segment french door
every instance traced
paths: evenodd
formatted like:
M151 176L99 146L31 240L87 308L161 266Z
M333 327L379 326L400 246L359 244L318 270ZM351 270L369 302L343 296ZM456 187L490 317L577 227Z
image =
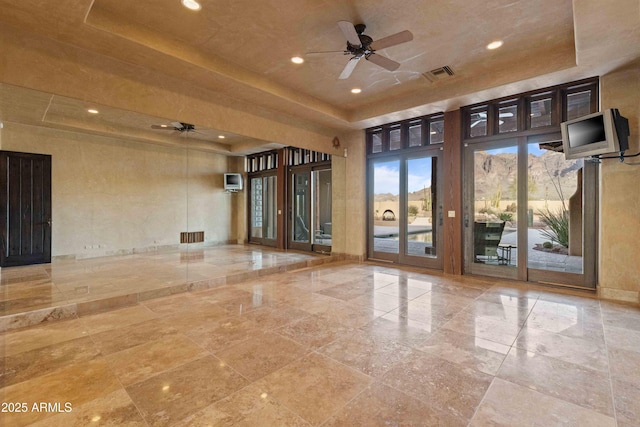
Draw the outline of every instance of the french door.
M368 257L374 259L437 269L442 269L442 206L439 195L441 191L439 175L439 149L433 149L393 156L369 158L368 182L368 225Z
M465 241L465 271L475 274L595 289L596 258L597 166L583 160L564 160L564 154L553 150L555 145L528 141L526 136L506 140L465 144L465 211L464 215Z
M330 166L304 166L290 169L289 173L290 193L288 206L289 212L289 220L288 247L300 250L327 253L331 251L332 239L332 179Z
M249 213L250 211L249 226L249 241L253 243L257 243L269 246L277 246L277 178L274 171L250 177L249 182L250 188Z

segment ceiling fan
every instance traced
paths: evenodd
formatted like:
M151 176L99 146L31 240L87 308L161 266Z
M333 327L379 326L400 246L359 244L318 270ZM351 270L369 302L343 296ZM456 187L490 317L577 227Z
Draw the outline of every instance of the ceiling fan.
M195 131L195 126L192 124L181 122L172 122L169 124L155 125L151 125L151 129L176 131L180 133L192 131Z
M471 123L470 127L472 128L483 122L486 122L487 118L487 113L485 112L479 112L473 114L477 115L477 119L475 122ZM499 119L506 118L510 118L514 116L515 115L511 112L505 112L499 114ZM499 120L499 125L501 125L505 122L503 120Z
M359 60L363 58L377 65L390 71L395 71L400 65L400 63L375 53L376 50L384 49L390 47L413 40L413 36L411 32L407 30L391 35L375 41L369 36L364 34L366 28L366 24L359 24L355 25L347 21L339 21L338 25L347 40L346 48L343 52L344 55L352 55L338 79L346 79L351 75ZM327 52L309 52L312 53L329 53Z

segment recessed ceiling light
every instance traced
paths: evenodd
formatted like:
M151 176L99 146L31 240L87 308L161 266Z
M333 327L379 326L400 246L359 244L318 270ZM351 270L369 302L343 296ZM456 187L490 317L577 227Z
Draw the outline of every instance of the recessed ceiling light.
M497 40L490 43L486 46L487 49L492 50L496 49L502 46L503 45L503 41L499 40Z
M430 134L433 135L434 135L438 133L435 131L430 131Z
M295 56L291 58L291 62L293 62L295 64L300 64L304 63L304 59L301 57Z
M196 11L201 9L201 6L197 1L193 0L181 0L181 3L188 9Z
M356 94L358 94L362 92L363 91L359 88L353 88L352 90L351 88L351 93Z
M225 136L223 135L219 135L218 138L221 139L225 139Z
M88 109L87 112L91 114L98 114L99 112L98 110L94 109Z

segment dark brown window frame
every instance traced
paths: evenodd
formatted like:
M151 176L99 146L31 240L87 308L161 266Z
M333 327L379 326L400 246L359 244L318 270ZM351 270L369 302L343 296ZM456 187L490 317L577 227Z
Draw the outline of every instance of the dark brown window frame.
M366 129L366 135L367 155L370 156L388 155L403 152L417 150L432 146L441 146L443 143L431 143L430 138L430 128L431 122L444 121L444 113L436 113L430 115L418 117L391 123ZM414 126L419 123L421 127L421 141L420 145L409 146L409 128ZM390 131L400 128L401 136L401 145L399 149L390 150ZM373 152L373 134L381 134L382 148L379 152Z
M498 138L511 138L519 136L538 135L544 133L560 133L560 122L567 120L567 95L587 91L592 91L590 111L597 111L599 95L599 77L590 78L535 90L486 101L462 107L463 142L481 142ZM552 97L552 108L551 112L552 122L550 126L531 127L530 116L530 101L539 98L544 98L545 96ZM511 105L518 105L518 131L499 133L499 108ZM471 111L484 107L485 105L487 109L487 131L485 136L470 136L471 126Z

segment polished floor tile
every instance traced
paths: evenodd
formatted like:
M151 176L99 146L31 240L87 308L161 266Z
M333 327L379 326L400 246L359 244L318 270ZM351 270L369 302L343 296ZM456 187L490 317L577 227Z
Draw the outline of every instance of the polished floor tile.
M506 380L576 404L585 408L592 409L610 417L614 415L609 374L580 365L567 362L516 348L512 348L496 376Z
M263 378L256 383L260 388L313 425L317 425L345 405L372 381L369 377L323 356L312 353Z
M435 355L441 358L465 367L469 367L490 375L495 375L500 367L510 348L509 346L486 340L470 335L462 334L451 330L443 329L435 334L421 344L414 347L420 350Z
M388 426L526 425L545 426L639 426L640 412L640 307L589 299L578 293L569 295L504 280L451 276L410 268L339 262L311 267L294 253L244 250L213 250L194 253L138 254L117 260L101 259L70 263L64 270L53 265L1 270L0 301L43 296L43 292L94 291L103 295L132 286L146 290L124 308L114 300L89 300L68 318L0 333L0 392L4 401L72 405L73 410L0 414L0 425L77 426L91 425L134 426L257 426ZM198 287L187 288L179 279L186 274L206 280ZM257 268L276 268L268 275L260 277ZM186 272L191 260L199 264L194 271ZM298 269L278 270L291 261ZM78 280L82 274L91 280L91 286ZM236 274L228 281L220 272ZM162 280L176 287L161 288ZM130 279L140 276L139 287ZM154 272L141 272L151 264Z
M272 398L260 388L255 385L251 385L215 403L175 424L176 427L207 427L211 426L230 427L278 426L283 427L307 427L312 426L276 400Z
M470 420L494 377L468 367L452 363L433 355L414 350L404 360L393 367L380 379L382 383L403 391L407 394L453 416L466 420Z
M97 333L109 330L116 329L154 319L160 317L143 305L138 305L129 307L92 315L85 316L81 318L81 323L85 325L86 329L91 333Z
M184 336L176 335L148 342L107 356L106 360L121 383L126 386L145 380L159 373L207 355L206 351Z
M147 425L132 400L124 389L120 389L85 403L78 406L74 406L71 412L58 414L35 423L33 426L38 427L82 427L94 425L117 427L121 426L126 427L142 427Z
M24 329L0 333L0 356L8 356L19 353L36 349L86 336L88 331L84 324L77 319L72 319L56 322L48 323L44 323Z
M475 427L494 426L503 426L507 427L520 425L543 426L605 427L612 427L616 425L613 418L562 400L516 384L496 378L489 389L470 425Z
M449 427L466 426L467 422L463 419L432 407L428 404L411 397L393 388L380 384L375 384L365 390L327 422L322 427L357 426L385 427L390 426L445 426Z
M378 377L382 375L392 367L406 357L412 350L408 347L403 345L392 339L385 339L382 337L375 337L361 330L338 337L335 341L326 345L319 350L320 353L373 377Z
M120 384L103 359L96 359L86 362L80 362L41 376L37 377L5 387L0 390L3 402L25 402L29 411L21 413L0 413L0 426L24 425L48 418L56 414L55 412L33 410L33 405L43 403L59 404L62 409L67 402L71 405L72 409L122 388Z
M619 427L635 427L640 426L640 385L636 382L631 382L615 379L613 381L613 393L617 419Z
M151 426L165 426L173 424L242 388L248 384L247 380L219 360L211 356L207 356L152 377L146 380L127 387L127 391L147 422Z
M70 366L95 359L100 355L100 352L89 335L84 337L40 348L10 356L4 358L0 358L0 388L25 381L35 377L59 370L65 367Z
M483 339L510 346L514 343L521 329L519 322L508 322L486 317L476 317L473 312L464 311L460 313L444 324L443 328L470 335Z
M249 339L216 353L216 356L222 361L250 380L255 381L283 367L289 363L301 357L308 352L307 348L291 340L270 332L263 332L262 331L251 334Z
M161 339L167 336L176 336L179 332L177 328L169 324L154 320L128 326L97 333L92 335L92 338L104 356L149 342Z
M552 357L561 360L604 372L608 372L609 366L606 348L604 341L572 337L550 332L542 329L524 327L521 331L515 343L515 347L539 354Z

